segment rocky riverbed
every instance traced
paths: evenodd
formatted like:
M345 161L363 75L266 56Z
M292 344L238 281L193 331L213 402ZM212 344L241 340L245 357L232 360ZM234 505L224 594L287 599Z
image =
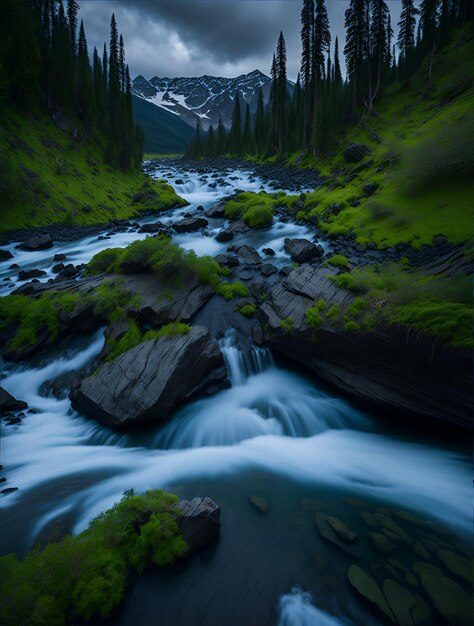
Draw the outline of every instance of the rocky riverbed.
M220 542L209 545L201 560L193 560L169 573L151 572L135 583L116 623L146 624L158 613L166 624L202 623L274 624L283 610L327 613L349 623L467 624L469 583L465 573L469 550L468 458L462 440L470 419L469 355L382 323L366 333L352 333L325 320L315 327L308 323L307 308L324 299L326 309L350 307L356 297L330 280L343 270L324 264L331 254L346 254L351 268L409 256L414 264L461 273L466 270L462 251L440 239L422 250L366 250L347 238L326 239L314 224L299 222L284 208L277 209L270 225L253 229L240 219L225 220L222 199L240 190L281 189L301 193L318 182L313 171L295 181L294 174L234 164L167 162L148 163L147 170L157 178L167 177L189 206L134 222L119 223L70 241L54 231L27 233L4 247L2 294L81 293L80 303L60 318L59 342L42 332L28 346L7 350L2 387L5 440L3 507L9 525L1 546L5 551L19 534L14 549L21 554L50 522L59 522L69 531L77 531L128 488L168 487L185 501L204 493L222 508ZM170 287L151 272L84 276L84 265L100 250L165 233L185 249L214 256L228 271L227 281L239 280L248 287L248 295L227 301L206 284L190 281ZM142 342L109 362L104 336L118 341L127 329L117 321L105 323L87 297L115 277L135 300L133 316L145 330L180 321L190 325L188 333ZM436 439L434 424L457 426L449 443ZM416 440L407 427L415 416L423 428ZM218 598L202 608L203 593L213 587ZM450 588L450 601L441 600L440 588ZM4 329L3 342L9 343L11 329ZM182 504L191 514L197 503ZM188 599L183 605L175 599L181 593ZM154 591L158 582L162 591L158 600Z

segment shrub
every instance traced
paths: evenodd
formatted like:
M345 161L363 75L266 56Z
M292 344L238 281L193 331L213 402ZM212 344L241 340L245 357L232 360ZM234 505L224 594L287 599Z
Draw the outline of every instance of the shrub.
M271 224L273 220L273 210L271 206L261 205L257 205L249 208L244 212L243 217L244 222L250 227L253 228L265 226Z
M347 320L344 325L344 330L347 332L354 333L352 332L357 332L361 329L358 323L352 320Z
M333 255L332 257L328 259L327 263L335 267L349 268L349 262L347 258L343 255Z
M366 299L358 297L346 308L346 313L354 317L359 317L363 312L369 305L369 303Z
M233 283L221 283L216 290L218 294L223 296L227 300L233 299L235 297L246 297L249 293L248 289L242 282L238 281Z
M336 321L340 314L340 306L336 303L334 303L329 309L326 313L326 317L329 321L333 323Z
M36 548L29 552L24 561L20 561L12 554L0 557L0 623L14 626L26 623L56 625L91 619L96 614L106 619L121 600L126 588L128 571L132 569L140 573L151 563L161 566L173 563L184 551L186 546L177 523L178 512L172 507L177 501L177 497L158 490L153 490L137 496L131 491L125 493L121 501L92 521L87 529L75 537L68 537L59 543L49 545L43 550Z
M242 192L233 198L227 201L224 211L226 218L232 220L242 217L246 224L251 227L259 227L267 225L271 223L273 219L273 208L274 202L273 198L264 192L258 193L246 192Z
M119 248L110 248L100 252L93 257L87 266L86 271L87 274L96 274L101 272L110 273L115 269L117 260L123 250Z
M286 332L290 332L294 324L294 318L290 317L285 318L287 319L281 320L280 324L279 324L283 331Z
M308 327L314 328L318 328L322 325L324 321L322 316L320 315L320 311L316 305L306 310L305 315L305 321Z
M247 317L252 317L255 313L257 308L255 304L248 304L241 307L238 309L240 313Z
M179 322L175 322L165 325L158 329L153 329L143 333L142 331L134 320L129 320L128 328L125 334L116 341L109 342L109 345L112 349L108 355L106 360L111 361L121 354L131 349L145 341L152 340L157 340L167 336L176 336L189 333L190 329L189 325Z

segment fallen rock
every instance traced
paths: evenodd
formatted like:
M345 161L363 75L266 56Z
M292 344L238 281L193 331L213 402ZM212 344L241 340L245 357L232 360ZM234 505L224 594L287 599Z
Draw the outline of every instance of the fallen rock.
M369 604L376 609L392 624L396 623L396 619L385 598L380 588L374 578L361 568L355 565L351 565L347 573L349 581L353 589Z
M182 557L189 556L209 543L219 532L221 525L220 516L221 512L220 508L214 501L207 497L203 498L197 498L190 501L183 500L176 504L175 508L179 510L182 514L176 520L187 546L187 548Z
M223 218L224 216L224 203L221 202L207 211L205 213L206 216L212 219L216 219Z
M322 513L315 513L314 520L320 534L324 539L335 545L344 551L352 555L356 555L357 553L354 546L348 545L347 539L342 540L339 535L329 523L328 520L329 516Z
M239 265L239 261L238 257L234 255L230 255L220 254L215 257L216 262L221 266L231 268L236 267Z
M199 217L194 218L186 218L172 224L172 226L175 231L179 233L195 231L208 226L208 222L205 218Z
M234 234L231 230L227 229L223 229L215 237L216 241L221 242L226 242L230 241L234 238Z
M370 148L364 144L361 143L357 144L352 144L347 147L344 151L343 155L346 162L351 163L358 163L366 156L371 152Z
M253 495L249 495L248 497L250 502L260 511L264 513L268 511L269 507L268 502L263 498L259 496Z
M32 251L48 249L53 246L53 240L49 232L44 234L37 235L28 239L21 244L20 248L27 251Z
M15 398L8 392L4 388L0 387L0 415L4 415L11 412L20 411L24 410L29 406L26 402L19 400Z
M292 260L298 263L304 263L320 257L325 253L322 247L313 243L306 239L300 238L302 239L285 239L284 246L287 253L291 256Z
M110 426L118 427L160 422L166 419L179 404L204 391L211 384L226 378L226 371L222 355L217 345L211 339L207 328L195 326L186 334L164 337L158 340L146 341L120 355L111 362L104 364L96 373L82 381L78 387L72 390L70 396L73 407L80 412L90 416Z

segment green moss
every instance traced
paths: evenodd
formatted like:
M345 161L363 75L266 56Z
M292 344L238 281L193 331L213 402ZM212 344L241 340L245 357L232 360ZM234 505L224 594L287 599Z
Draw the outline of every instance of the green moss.
M226 300L230 300L236 297L245 297L249 295L249 290L242 282L238 281L233 283L221 283L216 290L219 295L223 296Z
M354 300L351 304L346 307L346 313L351 316L357 318L366 310L369 305L369 301L365 299L360 297Z
M334 324L339 316L340 316L341 311L340 307L337 303L333 303L326 313L326 317L330 322Z
M257 308L255 304L248 304L241 307L238 309L240 313L247 317L252 317L256 312Z
M357 332L360 330L360 326L357 322L348 319L344 324L344 329L345 331L350 333Z
M94 519L86 530L75 537L68 537L58 544L51 544L43 550L37 548L30 551L24 561L20 561L12 554L0 557L0 623L15 626L26 623L51 626L91 619L95 616L108 618L112 610L122 599L126 588L129 571L143 572L152 563L159 566L170 565L185 551L186 545L176 521L179 513L172 507L177 501L177 497L155 489L138 496L131 491L127 492L120 502Z
M123 172L114 170L104 163L102 145L106 138L98 134L84 143L74 144L68 132L61 131L48 116L38 111L28 116L9 109L2 114L2 132L0 136L0 155L8 154L8 163L0 167L14 192L2 194L2 210L0 222L0 232L18 228L45 226L58 222L73 225L100 224L115 219L137 218L145 211L161 211L188 204L164 181L152 181L140 171Z
M109 347L112 348L106 360L111 361L121 354L131 349L145 341L152 340L158 340L164 337L181 335L189 333L190 329L189 325L182 323L178 321L167 324L158 329L154 329L143 332L134 320L128 320L128 328L124 335L115 341L109 342Z
M274 200L271 196L264 192L257 193L247 192L241 192L225 204L225 218L232 219L242 218L250 228L259 227L271 224L273 219L273 214Z
M327 260L327 263L335 267L349 268L349 262L347 258L343 255L333 255L332 257Z
M315 328L319 328L323 324L324 320L320 313L319 309L315 305L306 310L305 315L305 322L308 327Z
M294 320L292 317L288 317L285 319L281 320L280 324L279 324L283 331L286 332L290 332L292 329L294 324Z

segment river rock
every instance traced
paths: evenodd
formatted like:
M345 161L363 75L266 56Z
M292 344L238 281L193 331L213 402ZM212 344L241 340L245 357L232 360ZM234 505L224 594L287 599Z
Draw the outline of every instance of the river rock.
M268 263L264 263L261 267L261 273L265 276L267 277L274 274L278 273L278 269L272 264Z
M336 533L343 542L348 543L352 543L358 539L358 535L353 531L346 526L342 521L337 518L333 516L327 516L326 521Z
M215 239L219 242L226 242L231 241L234 237L234 233L229 229L223 229L216 235Z
M304 263L320 257L325 253L322 247L313 243L306 239L300 238L302 239L285 239L284 246L287 253L291 256L292 260L298 263Z
M19 281L23 281L28 280L33 278L37 278L46 274L46 272L42 270L37 269L34 269L30 270L20 270L19 274L18 275L18 279Z
M173 229L178 233L195 231L208 226L208 222L205 218L199 217L193 218L186 218L172 224Z
M346 162L351 163L358 163L366 156L371 152L370 148L364 144L361 143L357 144L352 144L347 147L344 151L343 155Z
M224 211L225 203L223 202L219 202L219 203L205 212L206 217L208 217L212 219L219 219L224 217L224 215L225 209Z
M236 253L243 261L245 265L254 267L261 264L261 258L258 252L253 248L247 245L243 245L233 249Z
M392 624L396 623L396 619L375 579L364 570L356 565L351 565L348 570L348 579L353 589L369 604L375 608Z
M196 394L204 392L209 385L225 378L226 374L222 355L217 345L211 340L209 332L205 327L191 327L190 333L174 336L167 336L158 340L146 341L120 355L111 362L104 364L96 373L82 381L79 387L73 389L70 395L71 401L75 409L110 426L119 427L164 421L176 407Z
M413 565L413 570L420 579L422 587L429 597L438 612L448 624L452 624L458 626L469 626L472 624L471 605L471 597L458 583L444 575L435 565L419 561Z
M467 559L456 553L450 550L441 549L437 552L437 556L448 570L466 581L470 586L472 583L472 561Z
M8 392L4 388L0 387L0 414L3 415L12 412L25 410L28 406L26 402L19 400L15 398Z
M54 273L58 273L62 271L63 270L65 266L64 263L61 262L56 264L52 267L52 272Z
M32 251L50 249L53 245L53 239L49 233L42 234L36 235L28 239L21 244L21 249L28 251Z
M418 595L408 590L392 579L386 579L383 584L383 592L396 618L396 623L402 626L411 626L424 625L433 623L432 618L432 612L424 600Z
M353 545L348 545L347 536L343 540L337 531L335 531L333 526L327 520L331 517L321 513L315 513L314 520L320 534L323 538L351 555L356 555L357 553ZM356 540L357 536L354 532L355 537L352 541ZM332 517L333 522L337 519ZM342 524L339 520L336 521ZM347 529L350 533L349 529Z
M152 223L144 224L140 226L139 232L144 233L159 233L165 229L165 225L161 222L155 222L157 223Z
M268 248L263 248L262 251L265 255L270 256L275 256L275 251L271 248L266 247Z
M218 534L221 526L220 516L221 512L220 507L211 499L207 497L203 498L197 498L190 501L184 500L177 503L174 507L182 513L176 520L187 546L186 550L182 556L187 557L206 545Z
M384 553L389 553L394 550L394 546L392 542L383 534L379 533L367 533L370 537L375 548L380 551Z
M239 261L238 257L234 255L230 255L220 254L215 257L216 262L221 266L231 268L236 267L239 265Z
M269 507L268 502L263 498L259 496L253 495L249 495L248 497L250 502L261 512L265 513L268 511Z
M8 250L2 249L0 249L0 261L5 261L10 259L13 258L13 254Z
M53 260L53 261L57 262L62 261L66 259L66 255L62 253L58 253L54 255Z

